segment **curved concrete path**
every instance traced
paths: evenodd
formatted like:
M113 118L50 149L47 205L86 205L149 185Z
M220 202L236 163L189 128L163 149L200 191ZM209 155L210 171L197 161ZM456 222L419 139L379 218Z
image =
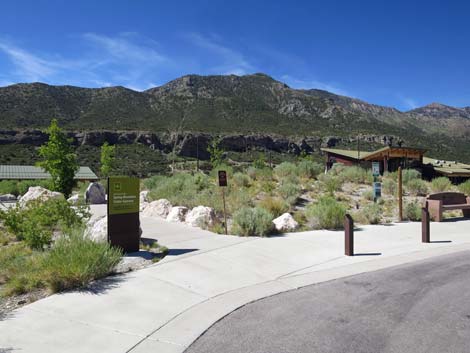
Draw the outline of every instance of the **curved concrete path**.
M180 224L172 224L158 219L142 217L143 237L154 238L171 249L170 253L164 260L149 268L99 281L86 291L57 294L20 308L0 323L0 349L25 352L182 352L212 324L235 309L255 300L308 285L354 274L376 270L429 257L470 249L470 221L432 223L432 240L441 242L420 244L420 223L407 223L384 226L367 226L356 232L356 252L359 256L343 257L343 232L317 231L290 234L268 238L243 238L219 235Z

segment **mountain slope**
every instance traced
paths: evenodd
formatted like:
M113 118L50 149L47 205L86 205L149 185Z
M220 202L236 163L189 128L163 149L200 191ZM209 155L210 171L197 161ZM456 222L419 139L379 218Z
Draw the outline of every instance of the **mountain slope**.
M20 84L0 88L0 121L4 129L20 129L45 128L52 118L57 118L64 128L76 131L103 130L126 130L174 133L201 132L216 134L243 134L254 133L317 137L334 136L355 138L358 134L383 135L392 135L402 139L409 145L416 145L440 151L445 155L460 156L470 145L470 108L456 108L435 104L407 112L401 112L396 109L372 104L359 100L320 90L296 90L264 74L243 75L211 76L188 75L143 92L137 92L123 87L87 88L68 86L53 86L40 83Z

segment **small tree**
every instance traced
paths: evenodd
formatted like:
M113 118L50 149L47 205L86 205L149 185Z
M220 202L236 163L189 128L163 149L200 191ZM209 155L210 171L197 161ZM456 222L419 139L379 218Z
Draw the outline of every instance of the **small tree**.
M115 146L111 146L106 142L102 145L101 150L101 156L100 160L101 164L101 173L103 177L108 177L110 173L114 167L115 163Z
M210 161L213 168L215 168L221 164L222 164L222 162L224 151L220 146L221 139L219 138L213 138L210 142L207 148L208 153L209 151L210 157Z
M46 132L49 136L48 142L47 142L39 148L39 155L44 159L37 164L47 171L52 176L52 181L53 189L61 192L67 197L70 195L73 187L75 174L79 168L75 154L71 144L71 139L68 139L66 135L58 125L57 120L53 119L49 127Z

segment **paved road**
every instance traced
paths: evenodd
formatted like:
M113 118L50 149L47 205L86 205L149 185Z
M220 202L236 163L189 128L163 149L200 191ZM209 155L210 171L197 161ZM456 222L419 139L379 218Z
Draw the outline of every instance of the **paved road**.
M187 349L186 353L230 352L271 353L342 353L384 352L389 353L465 353L470 351L470 252L466 251L379 271L327 282L278 295L249 304L229 315L217 323Z

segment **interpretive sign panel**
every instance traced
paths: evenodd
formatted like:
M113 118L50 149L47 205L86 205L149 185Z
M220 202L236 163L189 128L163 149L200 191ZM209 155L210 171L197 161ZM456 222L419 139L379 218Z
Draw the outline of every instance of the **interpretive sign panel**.
M218 174L219 186L222 187L226 187L227 185L227 172L225 171L220 170L219 172L218 170Z
M379 176L380 174L380 163L378 162L372 162L372 172L373 176Z
M138 178L120 177L108 177L108 241L113 245L122 248L124 252L132 252L139 251L140 239L139 200L139 192L140 182Z

